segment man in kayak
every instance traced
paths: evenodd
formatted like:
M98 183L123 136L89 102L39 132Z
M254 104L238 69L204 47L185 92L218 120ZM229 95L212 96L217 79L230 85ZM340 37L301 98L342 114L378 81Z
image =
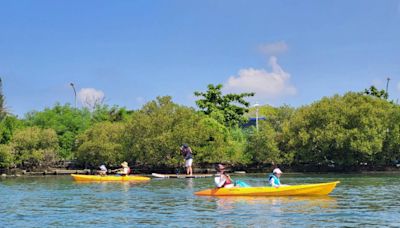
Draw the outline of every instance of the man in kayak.
M180 149L181 149L181 152L185 160L186 174L191 176L193 175L192 168L193 159L192 152L191 148L186 144L183 144Z
M225 173L225 168L222 164L218 164L215 168L217 172L215 179L214 177L215 184L217 188L231 188L235 186L234 183L230 177L230 176Z
M269 183L272 187L276 187L277 188L281 186L281 184L280 179L279 179L282 173L282 172L279 168L275 168L272 173L269 177Z
M131 170L130 169L127 162L125 161L121 163L122 168L115 170L113 170L118 172L116 173L122 176L124 176L129 175Z

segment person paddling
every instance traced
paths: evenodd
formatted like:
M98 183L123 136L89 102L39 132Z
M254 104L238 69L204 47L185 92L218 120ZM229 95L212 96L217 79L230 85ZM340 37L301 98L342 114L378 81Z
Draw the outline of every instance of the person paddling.
M275 168L272 173L272 174L269 175L269 183L272 187L276 187L277 188L281 186L282 186L280 180L281 179L279 179L282 174L282 172L279 168Z
M222 164L218 164L215 168L217 172L215 179L214 177L215 184L217 188L231 188L235 186L234 183L230 177L230 176L225 173L225 168Z
M113 170L118 172L116 173L122 176L125 176L130 174L131 171L129 167L127 162L125 161L121 163L122 168L115 170Z

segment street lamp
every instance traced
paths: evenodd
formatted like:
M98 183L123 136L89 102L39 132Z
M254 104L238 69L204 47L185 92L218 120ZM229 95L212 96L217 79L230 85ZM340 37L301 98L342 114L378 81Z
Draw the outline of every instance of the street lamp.
M77 96L75 88L73 83L70 83L70 86L73 88L74 94L75 110L77 107L77 100L76 96Z
M256 125L257 133L259 129L258 124L258 113L260 104L259 106L258 102L257 101L254 105L254 106L256 109Z

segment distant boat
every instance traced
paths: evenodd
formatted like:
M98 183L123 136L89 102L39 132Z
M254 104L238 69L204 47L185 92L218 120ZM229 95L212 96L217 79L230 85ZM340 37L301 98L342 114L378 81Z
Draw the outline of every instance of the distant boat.
M210 174L195 174L191 175L179 174L166 174L152 173L152 176L158 178L204 178L211 177L214 175Z
M235 174L246 174L246 172L244 171L234 171Z

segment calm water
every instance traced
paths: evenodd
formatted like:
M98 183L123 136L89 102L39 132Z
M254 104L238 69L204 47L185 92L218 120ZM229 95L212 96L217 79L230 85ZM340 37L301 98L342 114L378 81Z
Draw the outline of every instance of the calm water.
M0 179L0 227L145 227L149 226L166 227L293 227L336 227L340 226L357 227L400 227L400 174L377 174L342 175L334 174L321 175L313 174L286 174L280 179L287 184L313 183L340 180L341 182L329 197L204 197L194 196L193 192L210 187L213 179L154 179L146 183L76 183L68 176L4 178ZM264 185L264 175L237 175L232 178L243 180L252 185Z

